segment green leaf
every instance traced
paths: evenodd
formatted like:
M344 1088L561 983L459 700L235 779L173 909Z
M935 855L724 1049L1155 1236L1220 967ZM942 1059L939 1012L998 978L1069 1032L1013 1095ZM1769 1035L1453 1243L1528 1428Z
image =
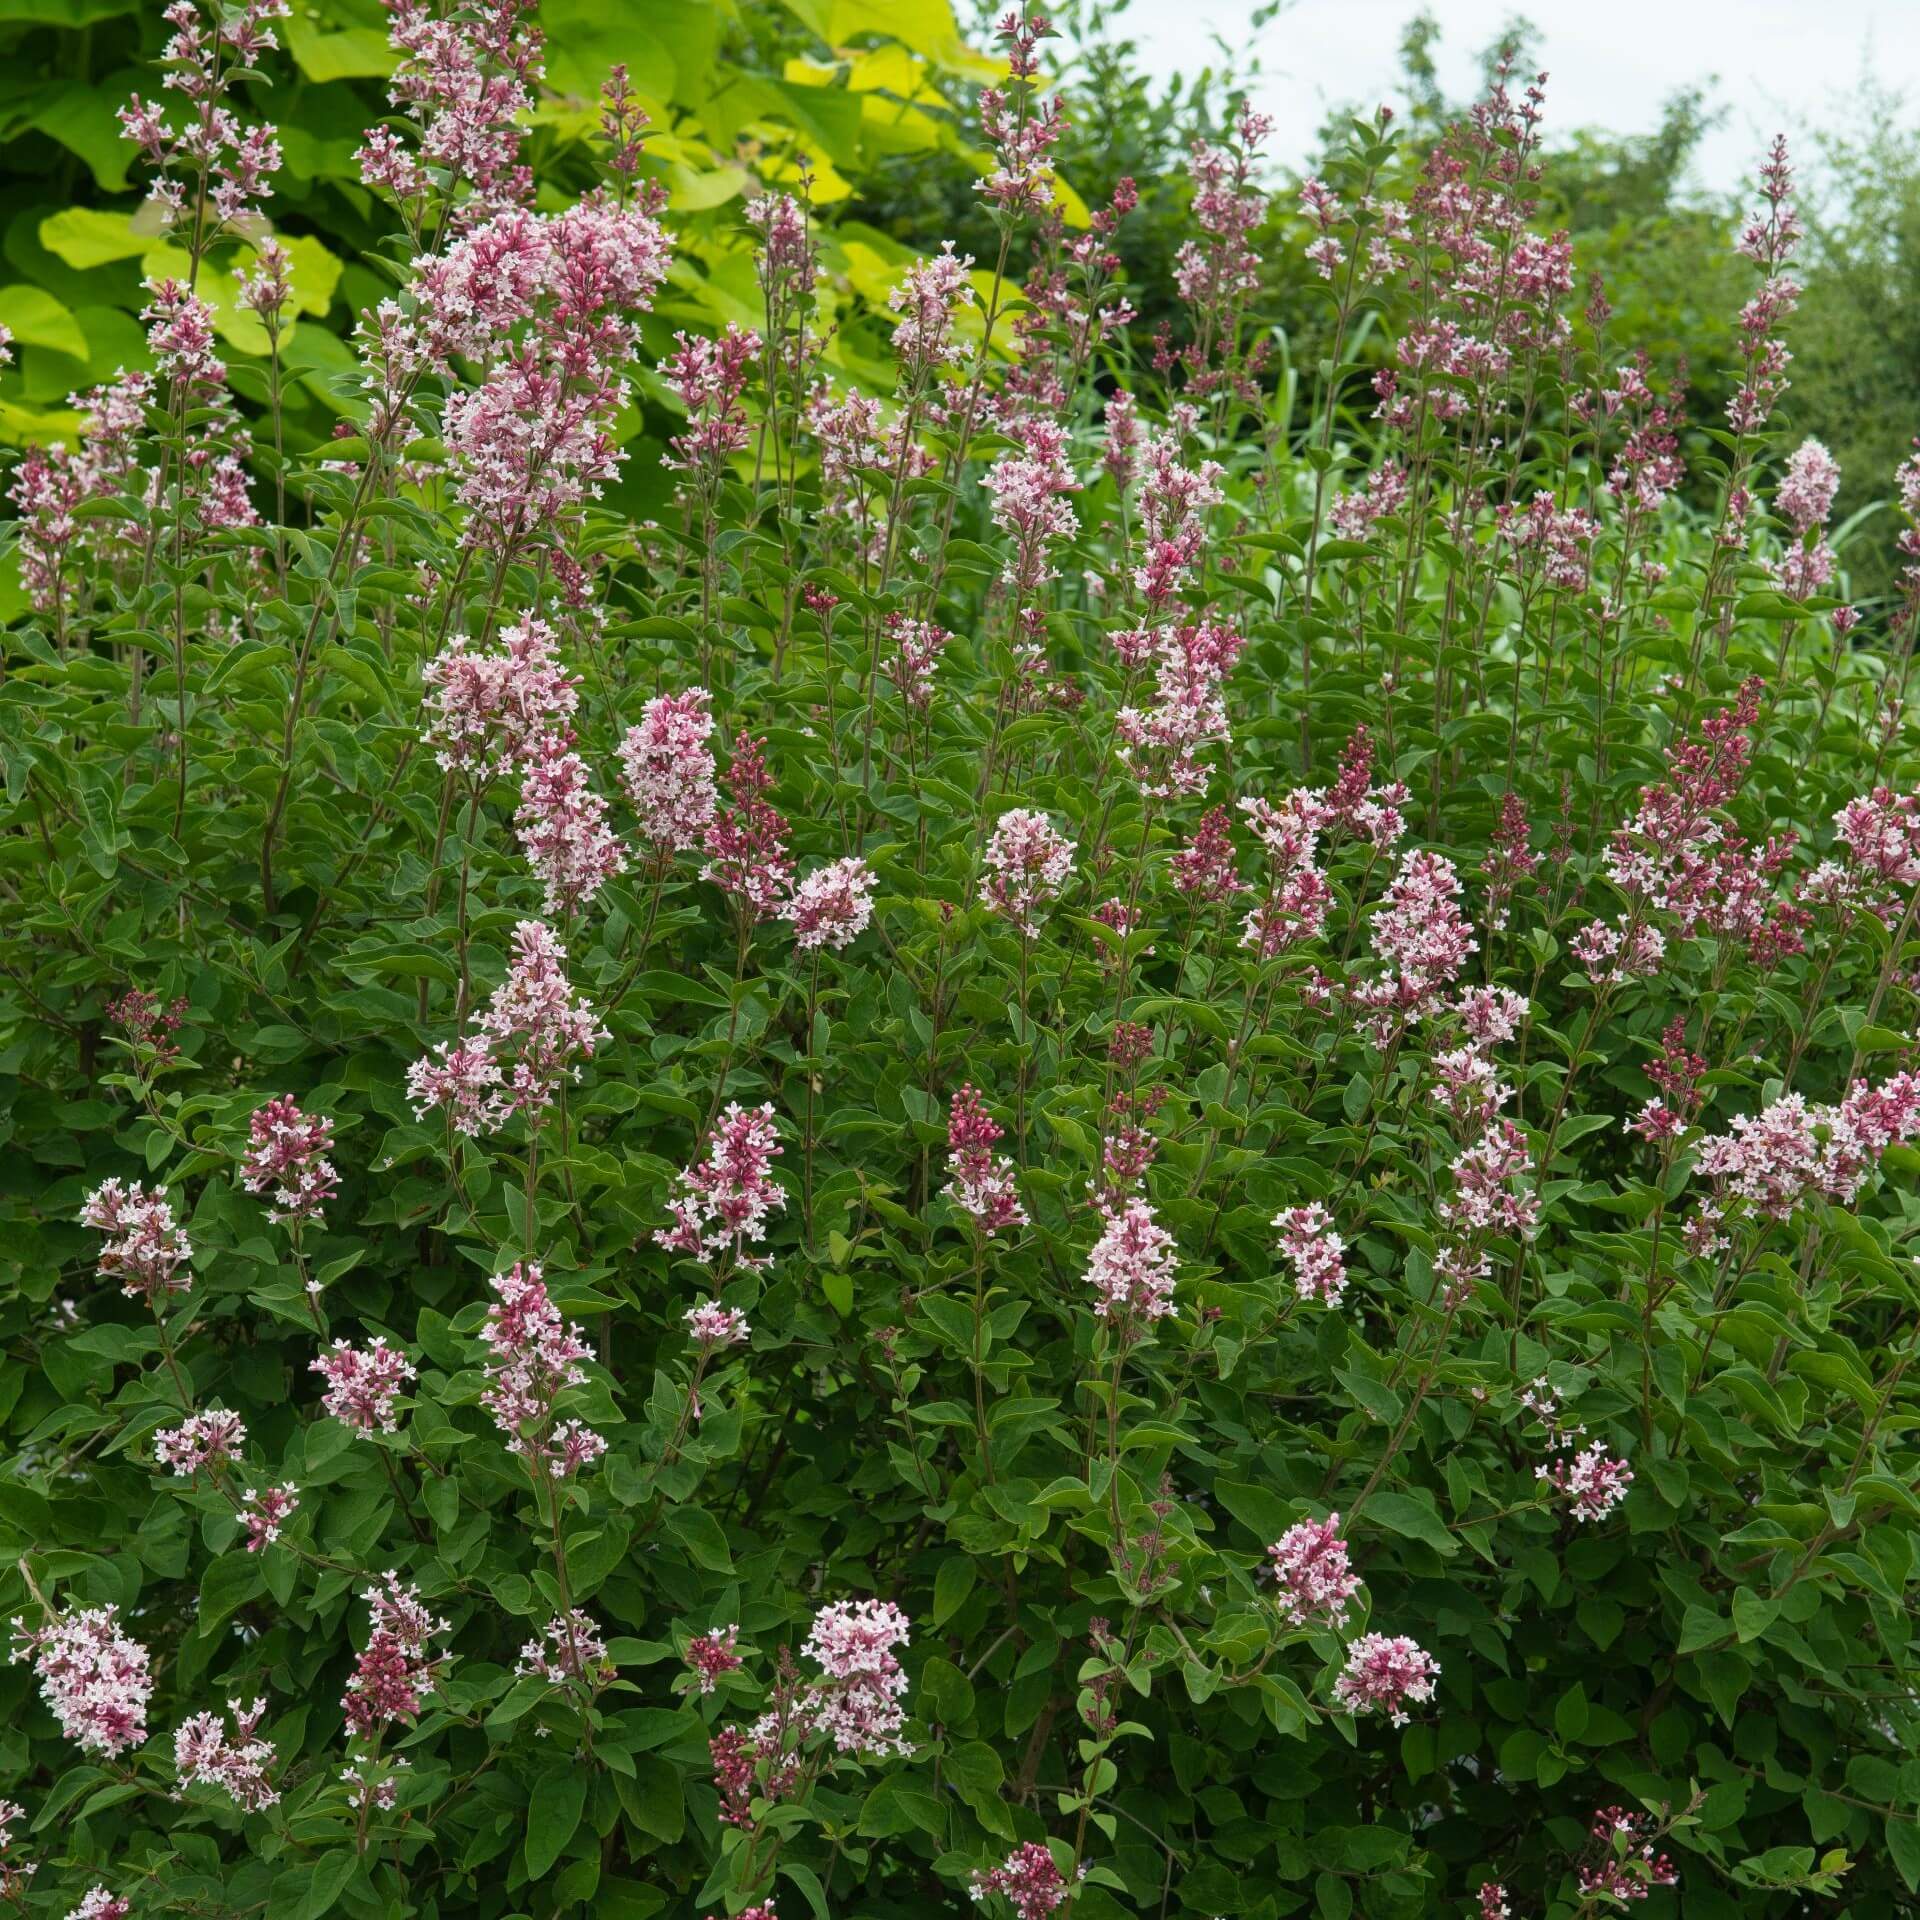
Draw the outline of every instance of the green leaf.
M88 340L68 308L44 289L25 285L16 285L0 289L0 323L5 325L19 344L44 347L85 362L89 354Z
M964 1555L954 1555L942 1561L935 1576L932 1622L935 1627L942 1626L957 1613L973 1590L979 1574L974 1559Z
M666 1515L666 1529L686 1550L695 1563L706 1570L719 1573L731 1573L733 1569L726 1537L716 1520L702 1507L676 1506Z
M1765 1632L1779 1614L1779 1602L1746 1589L1740 1589L1733 1595L1732 1614L1736 1634L1742 1643L1753 1640Z
M527 1873L531 1879L540 1880L551 1870L578 1828L584 1806L588 1780L585 1768L575 1767L543 1774L534 1785L528 1809L525 1848Z
M1403 1536L1419 1540L1447 1556L1460 1551L1460 1543L1449 1531L1440 1517L1431 1495L1423 1491L1416 1494L1377 1493L1364 1508L1364 1518Z

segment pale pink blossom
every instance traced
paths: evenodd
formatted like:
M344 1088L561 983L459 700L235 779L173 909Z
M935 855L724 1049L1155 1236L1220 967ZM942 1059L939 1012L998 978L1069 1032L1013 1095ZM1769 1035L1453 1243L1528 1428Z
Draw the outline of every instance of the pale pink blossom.
M949 1125L949 1182L943 1191L972 1220L987 1238L1027 1223L1028 1217L1018 1195L1017 1172L1011 1158L991 1152L1004 1133L988 1113L977 1091L968 1083L952 1097Z
M237 1700L228 1701L228 1710L234 1722L234 1736L230 1739L221 1716L208 1711L190 1717L175 1731L174 1762L181 1782L215 1787L234 1801L243 1811L254 1812L277 1804L280 1797L267 1775L277 1756L271 1743L256 1736L256 1729L266 1710L266 1699L257 1697L249 1706Z
M242 1492L240 1515L247 1529L246 1552L257 1553L278 1542L285 1523L300 1506L298 1489L289 1482L260 1491L249 1487Z
M270 1101L251 1116L249 1146L241 1161L240 1179L247 1192L258 1194L272 1187L274 1203L267 1217L276 1222L318 1220L325 1205L338 1191L338 1172L327 1157L333 1141L333 1122L328 1117L305 1114L289 1095Z
M1073 871L1074 842L1059 834L1045 813L1016 808L1000 815L983 857L989 871L982 877L979 899L990 912L1004 915L1024 938L1038 938L1045 908L1058 899Z
M1172 1315L1177 1259L1173 1236L1157 1224L1153 1207L1137 1197L1107 1219L1103 1233L1090 1254L1085 1279L1095 1294L1094 1315L1130 1326L1135 1322L1148 1323Z
M615 1671L604 1640L590 1616L577 1607L564 1614L553 1614L541 1635L524 1642L514 1670L517 1676L536 1675L555 1686L578 1680L592 1688L611 1680Z
M396 1573L388 1572L384 1585L370 1588L363 1594L371 1609L371 1629L367 1646L360 1654L341 1701L350 1734L365 1740L393 1722L412 1723L447 1656L432 1656L428 1643L435 1636L450 1631L450 1622L435 1617L423 1603L417 1587L402 1582Z
M31 1660L45 1701L65 1735L86 1752L110 1759L146 1741L146 1715L152 1692L148 1650L121 1631L116 1604L52 1615L42 1627L29 1628L19 1616L10 1623L15 1637L9 1663Z
M552 733L535 742L527 756L515 825L524 853L544 889L543 912L569 915L591 902L607 880L626 870L626 851L607 823L607 803L589 788L587 767L566 734Z
M105 1886L96 1884L83 1897L80 1904L67 1913L64 1920L126 1920L131 1911L129 1899L111 1894Z
M533 615L502 630L499 653L475 653L466 634L458 634L422 670L426 726L423 736L443 768L485 781L521 763L544 735L566 729L578 706L578 683L557 661L554 632L545 620Z
M730 1346L742 1344L748 1339L751 1329L745 1316L740 1310L711 1302L703 1302L685 1312L683 1320L694 1343L704 1353L709 1354Z
M156 1459L179 1478L195 1478L199 1473L227 1465L245 1446L248 1431L243 1421L232 1413L216 1410L189 1415L179 1426L158 1431L154 1440Z
M870 924L877 877L863 859L856 856L838 860L804 878L793 889L780 911L782 917L794 923L796 948L803 953L826 947L842 951Z
M1361 1582L1351 1569L1347 1548L1340 1536L1340 1514L1332 1513L1323 1521L1303 1521L1291 1527L1268 1550L1268 1571L1277 1583L1276 1606L1284 1623L1292 1629L1327 1628L1340 1631L1346 1624L1348 1604L1360 1590Z
M695 1160L680 1174L681 1196L667 1203L674 1225L656 1231L654 1238L664 1248L711 1261L730 1253L743 1267L763 1266L766 1260L749 1256L747 1249L763 1241L769 1219L788 1205L786 1191L772 1176L772 1162L781 1155L772 1104L749 1111L730 1102L706 1144L704 1158Z
M120 1279L125 1295L156 1303L165 1293L189 1290L192 1275L183 1271L192 1253L183 1229L177 1224L165 1192L109 1179L87 1196L79 1222L108 1237L97 1258L97 1271L102 1277Z
M1653 1824L1646 1816L1613 1806L1595 1812L1590 1827L1589 1860L1578 1868L1578 1886L1583 1897L1601 1896L1621 1902L1645 1901L1651 1888L1676 1885L1680 1877L1670 1858L1658 1850L1652 1839Z
M738 1627L728 1625L694 1637L688 1643L684 1658L694 1677L694 1688L704 1696L714 1693L722 1676L741 1668L744 1662L738 1651Z
M555 1421L556 1407L562 1393L587 1381L585 1366L595 1355L576 1324L564 1320L552 1302L539 1263L518 1263L489 1282L496 1299L489 1304L479 1338L488 1351L480 1400L506 1440L508 1451L524 1459L534 1473L565 1479L602 1456L606 1442L576 1421Z
M1590 1522L1603 1519L1624 1500L1634 1476L1624 1460L1612 1456L1603 1442L1595 1442L1570 1461L1558 1460L1536 1468L1536 1477L1550 1484L1556 1493L1568 1502L1575 1519Z
M1344 1258L1345 1242L1334 1229L1332 1216L1317 1202L1280 1211L1271 1223L1281 1231L1280 1253L1292 1267L1295 1292L1301 1301L1315 1301L1330 1308L1340 1305L1348 1281Z
M1065 1902L1070 1884L1060 1871L1047 1846L1038 1842L1026 1842L1014 1848L999 1867L973 1873L969 1888L970 1898L977 1904L993 1894L1007 1899L1019 1920L1045 1920Z
M709 743L714 724L710 709L711 695L697 686L684 693L656 695L643 706L641 722L627 731L619 749L625 788L638 819L639 837L657 860L699 847L716 812L715 761Z
M837 1751L847 1755L908 1756L913 1748L899 1736L905 1723L904 1699L909 1681L894 1651L907 1645L910 1630L907 1616L893 1603L871 1599L834 1602L817 1612L802 1651L820 1666L823 1677L809 1688L801 1712L809 1729L826 1734Z
M416 1378L416 1367L398 1350L388 1346L383 1336L376 1336L366 1348L356 1349L343 1339L336 1339L330 1351L310 1362L310 1370L321 1374L328 1383L322 1406L328 1415L361 1432L397 1432L396 1402L406 1383Z
M764 797L774 784L764 758L764 742L755 740L743 729L735 737L733 757L723 781L732 805L715 813L702 836L707 860L701 875L737 898L743 911L762 921L779 915L788 894L792 862L786 847L787 821Z
M1408 1723L1408 1704L1425 1704L1433 1698L1440 1665L1410 1638L1369 1633L1349 1645L1345 1669L1334 1683L1335 1701L1342 1709L1357 1716L1374 1712L1384 1713L1394 1727Z
M568 953L549 927L538 921L521 921L511 936L513 955L509 971L475 1021L481 1036L495 1048L515 1048L512 1078L501 1104L501 1113L521 1111L533 1121L546 1111L564 1078L579 1079L581 1063L612 1037L598 1021L591 1003L573 994L563 969Z

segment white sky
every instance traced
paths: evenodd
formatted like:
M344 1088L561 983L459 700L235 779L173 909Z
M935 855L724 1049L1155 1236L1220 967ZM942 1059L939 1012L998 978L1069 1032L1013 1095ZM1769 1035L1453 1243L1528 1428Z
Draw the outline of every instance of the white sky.
M1682 85L1717 75L1716 99L1732 110L1702 145L1697 165L1699 184L1717 191L1734 191L1747 179L1772 133L1845 116L1847 96L1863 74L1920 102L1920 0L1429 0L1443 31L1437 57L1448 98L1467 98L1475 84L1479 54L1518 12L1539 29L1551 127L1595 126L1630 134L1655 127L1663 99ZM1212 32L1261 58L1258 104L1276 116L1275 156L1289 164L1304 158L1326 107L1395 100L1400 34L1420 0L1293 0L1258 36L1248 36L1255 0L1134 0L1118 21L1153 70L1189 70L1215 62Z

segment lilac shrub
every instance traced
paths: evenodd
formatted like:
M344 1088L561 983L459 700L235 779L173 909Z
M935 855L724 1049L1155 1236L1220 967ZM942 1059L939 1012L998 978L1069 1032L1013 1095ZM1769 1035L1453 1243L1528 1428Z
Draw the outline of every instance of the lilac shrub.
M545 125L590 109L543 87L540 34L519 0L388 0L392 113L359 146L371 248L331 442L290 448L277 383L229 367L216 271L275 343L299 267L275 237L280 7L176 4L161 104L125 111L175 267L149 287L147 367L75 402L86 431L16 463L12 540L31 609L6 632L5 1248L7 1688L0 1900L47 1915L857 1915L1555 1917L1920 1912L1915 1680L1920 762L1906 699L1920 600L1920 456L1892 477L1905 569L1891 603L1851 604L1832 457L1792 431L1793 175L1777 143L1735 245L1754 269L1727 420L1695 424L1537 213L1545 92L1502 68L1470 115L1418 151L1381 112L1318 180L1276 199L1257 113L1193 152L1177 328L1138 338L1114 243L1136 194L1084 210L1051 170L1060 121L1038 15L1010 15L977 127L992 259L932 236L863 311L820 265L831 194L740 130L749 275L676 230L686 176L623 69L606 76L593 177L546 165ZM1303 384L1260 311L1277 250L1298 250L1328 302L1333 352ZM637 471L672 489L664 514L627 511ZM699 325L709 275L737 317Z

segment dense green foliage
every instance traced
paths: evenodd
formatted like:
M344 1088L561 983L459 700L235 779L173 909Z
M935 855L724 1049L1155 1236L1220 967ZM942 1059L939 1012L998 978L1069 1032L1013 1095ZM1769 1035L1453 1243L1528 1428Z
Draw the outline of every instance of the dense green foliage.
M1767 1920L1920 1914L1918 1374L1920 734L1904 706L1920 588L1919 469L1865 621L1842 610L1825 467L1765 383L1731 316L1750 297L1787 328L1785 180L1746 259L1697 211L1678 224L1701 317L1633 238L1672 161L1549 163L1504 88L1478 127L1343 128L1321 217L1262 201L1249 127L1213 87L1161 113L1113 61L1088 84L1142 110L1138 207L1075 132L1027 149L1041 94L965 45L943 3L547 5L547 92L503 122L532 190L437 170L414 202L359 185L355 149L387 109L383 28L350 0L295 15L238 110L273 114L287 157L267 206L292 259L294 316L241 303L262 228L152 224L106 123L164 30L104 0L83 34L14 7L15 57L63 79L19 100L5 419L22 453L0 695L1 1598L23 1656L0 1672L0 1897L32 1915L603 1917L1004 1915L1121 1916ZM66 1705L44 1638L107 1606L152 1667ZM1617 371L1629 351L1710 341L1677 471L1668 418ZM1322 1524L1357 1581L1342 1614L1275 1581L1272 1548ZM571 1354L501 1409L533 1264ZM1556 224L1613 236L1615 320L1596 343ZM182 1727L259 1698L267 1759L192 1766ZM66 393L147 366L123 426L74 453ZM619 59L656 124L629 177L595 100ZM428 1083L478 1033L527 1095L506 1113L483 1072L465 1109ZM388 1405L335 1397L335 1341L405 1355ZM1355 1713L1372 1634L1439 1664ZM503 232L539 263L512 299L472 261ZM832 1635L860 1600L905 1616L847 1662ZM997 77L1015 116L983 137L960 109ZM331 1130L312 1204L277 1201L264 1159L313 1175ZM386 1577L418 1589L426 1625L381 1625ZM222 1412L246 1431L193 1459L182 1433ZM139 1732L98 1737L103 1700L139 1692ZM1451 327L1468 350L1423 368L1409 342ZM617 300L561 270L625 258ZM733 1147L732 1221L698 1171ZM1193 115L1224 143L1173 175ZM1438 213L1421 180L1467 182L1468 212ZM433 8L469 39L501 9Z

